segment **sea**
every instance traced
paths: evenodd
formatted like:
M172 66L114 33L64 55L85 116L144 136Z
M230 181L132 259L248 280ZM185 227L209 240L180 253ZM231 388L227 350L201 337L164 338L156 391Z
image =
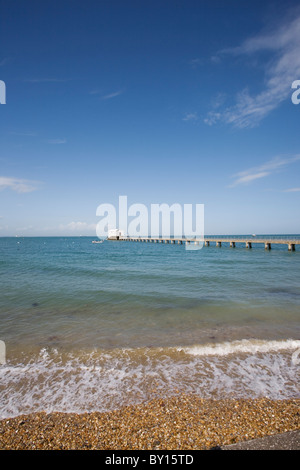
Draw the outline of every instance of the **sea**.
M213 243L198 250L187 250L185 245L103 240L103 243L93 243L94 237L1 237L0 242L0 337L2 352L0 368L0 419L41 411L76 412L109 411L129 405L183 393L194 394L205 399L266 397L274 399L300 398L300 247L288 252L287 245L272 245L272 250L265 250L264 245L257 244L248 249L240 242L232 249L227 242L218 247ZM285 238L300 239L299 235L284 235Z

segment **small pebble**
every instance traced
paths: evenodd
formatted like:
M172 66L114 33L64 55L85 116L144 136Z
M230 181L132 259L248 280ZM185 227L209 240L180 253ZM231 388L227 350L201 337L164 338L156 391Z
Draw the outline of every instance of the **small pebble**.
M220 400L202 399L194 395L178 395L164 399L159 398L142 404L129 406L107 413L95 412L79 414L54 412L50 413L41 412L24 415L0 421L0 449L23 450L37 449L44 450L68 449L123 450L190 450L215 449L225 445L289 431L300 429L300 399L279 400L261 399L226 399Z

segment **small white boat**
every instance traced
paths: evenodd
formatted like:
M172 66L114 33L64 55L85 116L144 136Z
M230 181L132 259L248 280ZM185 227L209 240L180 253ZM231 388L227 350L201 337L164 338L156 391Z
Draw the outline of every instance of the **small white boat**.
M99 243L103 243L103 240L93 240L92 243L98 244Z

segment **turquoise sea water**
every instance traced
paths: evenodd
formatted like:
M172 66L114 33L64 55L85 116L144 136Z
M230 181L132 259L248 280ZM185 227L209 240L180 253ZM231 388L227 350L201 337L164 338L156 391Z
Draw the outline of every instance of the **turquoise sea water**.
M176 393L180 391L196 393L204 397L237 396L249 397L266 396L273 398L300 397L298 353L300 345L300 249L289 253L286 246L275 245L267 252L262 245L255 245L250 250L241 245L233 249L224 243L220 249L212 245L199 250L187 251L183 245L174 245L105 241L101 244L93 244L90 237L54 238L0 238L0 339L6 344L6 363L0 366L0 418L37 410L77 411L106 410L158 396Z

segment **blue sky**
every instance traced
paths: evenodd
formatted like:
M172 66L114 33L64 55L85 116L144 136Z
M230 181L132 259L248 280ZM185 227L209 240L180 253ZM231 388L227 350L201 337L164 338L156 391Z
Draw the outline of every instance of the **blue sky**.
M119 195L128 195L128 203L205 204L205 234L300 233L300 142L299 138L300 106L292 103L292 82L300 79L300 10L298 1L183 0L145 1L102 0L72 1L0 0L0 79L6 83L6 105L0 105L0 236L63 235L94 235L97 222L96 209L102 203L118 204Z

